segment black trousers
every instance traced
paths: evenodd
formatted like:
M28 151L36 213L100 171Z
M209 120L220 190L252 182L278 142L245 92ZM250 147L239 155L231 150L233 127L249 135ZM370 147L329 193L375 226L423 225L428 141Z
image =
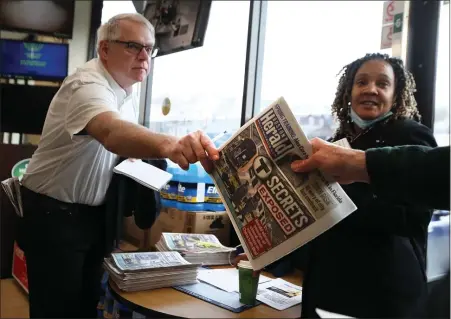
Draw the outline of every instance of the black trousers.
M104 207L94 207L85 205L71 204L64 203L43 195L38 194L22 187L22 198L24 209L24 217L20 220L18 242L25 254L28 275L30 318L97 318L97 305L100 295L100 285L102 273L102 264L105 250L104 241L105 214Z

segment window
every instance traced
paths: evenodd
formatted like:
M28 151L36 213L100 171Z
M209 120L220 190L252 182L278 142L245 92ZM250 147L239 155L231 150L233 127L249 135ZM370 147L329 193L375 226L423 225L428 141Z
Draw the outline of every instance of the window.
M450 75L450 66L449 62L450 58L449 45L450 29L449 20L450 16L449 9L449 2L446 4L441 4L438 33L438 42L437 63L436 80L435 103L435 111L434 134L438 144L441 146L449 145L449 128L450 107L449 90L450 83L449 79Z
M331 115L331 105L334 99L338 80L337 74L343 66L368 53L379 52L391 54L391 49L380 50L383 6L383 1L269 1L268 5L261 92L260 108L264 108L281 96L285 98L300 123L305 134L310 138L314 137L329 138L333 133L336 126Z
M249 15L249 1L213 1L211 8L204 46L155 58L154 63L153 83L150 113L150 128L154 131L179 136L201 129L212 136L224 131L232 132L240 127L247 41L247 34ZM162 105L165 98L169 98L171 105L170 111L166 116L162 112Z

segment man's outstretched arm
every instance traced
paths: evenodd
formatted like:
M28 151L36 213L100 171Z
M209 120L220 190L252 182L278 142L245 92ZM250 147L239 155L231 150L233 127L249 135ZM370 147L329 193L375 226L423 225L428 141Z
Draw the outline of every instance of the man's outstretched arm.
M365 151L346 149L316 138L311 141L313 152L312 156L305 160L292 162L292 170L299 172L306 172L315 169L319 169L332 176L340 183L345 184L356 182L365 182L371 184L376 194L397 203L406 203L424 205L430 208L441 209L449 209L450 203L450 147L431 148L422 146L405 146L378 148Z
M432 208L449 210L450 206L450 147L441 147L433 148L418 146L400 146L366 150L366 165L371 185L377 195L395 202L401 202L422 205Z

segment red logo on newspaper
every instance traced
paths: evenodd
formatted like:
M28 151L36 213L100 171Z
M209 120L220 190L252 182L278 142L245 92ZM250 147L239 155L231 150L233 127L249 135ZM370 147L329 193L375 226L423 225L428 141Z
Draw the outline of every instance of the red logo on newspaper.
M269 239L261 221L258 219L254 219L242 227L242 233L245 240L253 256L254 257L258 256L266 251L272 247Z
M291 221L282 210L275 200L273 198L263 183L258 189L258 192L268 208L275 219L285 234L289 235L296 231L296 228Z

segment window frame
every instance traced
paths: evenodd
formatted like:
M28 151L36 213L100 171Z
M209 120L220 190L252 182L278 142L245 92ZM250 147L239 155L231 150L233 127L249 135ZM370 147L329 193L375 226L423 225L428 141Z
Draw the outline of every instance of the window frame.
M422 117L422 123L433 131L434 127L435 111L435 93L437 65L438 37L440 9L443 1L411 1L410 4L408 30L407 51L405 64L414 77L416 84L416 91L415 96L417 103L417 107ZM429 20L429 24L424 22Z

